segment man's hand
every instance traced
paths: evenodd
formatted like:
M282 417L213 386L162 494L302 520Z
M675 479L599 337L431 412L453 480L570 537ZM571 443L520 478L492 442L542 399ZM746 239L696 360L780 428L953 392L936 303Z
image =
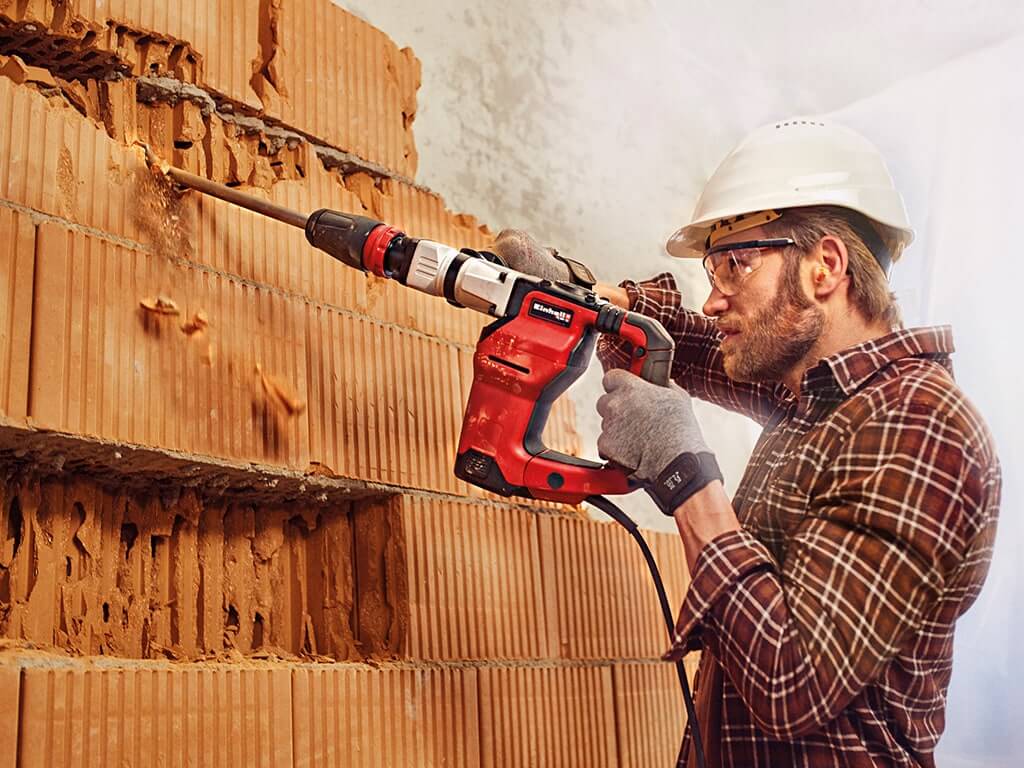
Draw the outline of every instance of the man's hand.
M502 258L508 267L519 272L537 277L554 281L569 282L571 278L569 267L563 262L555 258L553 254L554 249L540 245L532 236L522 230L506 229L497 234L492 250Z
M602 431L598 441L599 455L635 471L632 477L646 483L653 482L680 454L709 452L693 411L690 395L677 386L662 387L648 382L625 370L615 369L607 372L602 381L606 393L597 401L597 411L602 417Z

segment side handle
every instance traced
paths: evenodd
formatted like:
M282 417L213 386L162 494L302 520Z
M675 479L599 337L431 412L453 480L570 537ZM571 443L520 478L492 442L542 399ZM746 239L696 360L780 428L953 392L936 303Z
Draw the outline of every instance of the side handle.
M597 320L595 324L599 331L617 336L630 343L632 348L632 357L629 368L631 372L659 386L669 386L674 350L674 341L667 331L659 321L636 312L628 311L609 303L603 306L599 311Z

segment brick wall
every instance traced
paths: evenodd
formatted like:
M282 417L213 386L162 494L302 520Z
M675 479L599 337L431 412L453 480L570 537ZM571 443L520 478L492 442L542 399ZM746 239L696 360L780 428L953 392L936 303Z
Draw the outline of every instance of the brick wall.
M241 0L209 4L33 1L0 7L0 639L0 766L131 765L648 765L672 761L684 721L673 669L657 661L666 640L642 557L624 532L563 506L497 498L456 480L451 470L481 317L349 269L309 247L297 230L220 202L172 190L146 168L138 141L148 144L161 160L303 211L329 207L375 216L418 236L470 247L486 247L491 232L416 183L412 130L420 62L372 27L325 0ZM687 582L680 546L672 535L648 535L676 605ZM555 407L545 438L563 451L579 450L568 401Z

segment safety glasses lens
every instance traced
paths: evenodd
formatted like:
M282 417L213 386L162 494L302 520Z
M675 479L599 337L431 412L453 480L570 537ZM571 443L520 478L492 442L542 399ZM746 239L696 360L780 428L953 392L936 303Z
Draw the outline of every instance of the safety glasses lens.
M746 277L760 266L761 258L761 248L744 248L720 251L707 255L704 260L704 267L709 279L710 284L726 295L734 294Z

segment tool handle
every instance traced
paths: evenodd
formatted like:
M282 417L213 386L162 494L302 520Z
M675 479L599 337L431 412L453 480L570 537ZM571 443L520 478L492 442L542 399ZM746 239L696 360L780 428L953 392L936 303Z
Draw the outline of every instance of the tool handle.
M593 325L600 332L617 336L631 345L631 357L629 371L659 386L669 386L674 349L674 341L659 321L641 314L626 310L609 303L602 306Z

